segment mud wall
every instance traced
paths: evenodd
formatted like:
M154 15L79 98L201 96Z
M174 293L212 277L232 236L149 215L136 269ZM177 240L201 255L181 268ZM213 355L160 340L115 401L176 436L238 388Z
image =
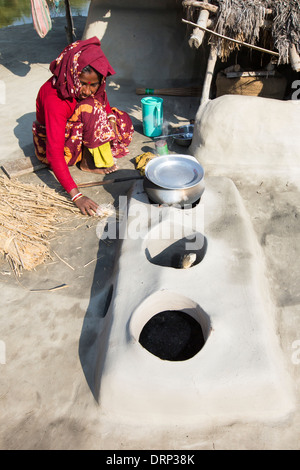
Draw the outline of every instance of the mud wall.
M124 2L120 1L95 0L91 2L83 38L84 40L96 35L100 40L104 51L116 71L114 80L118 82L126 82L136 86L143 86L151 88L174 86L200 85L203 81L206 67L206 52L204 47L199 49L191 49L188 43L190 32L182 21L183 13L181 2L169 0L145 2L134 0Z

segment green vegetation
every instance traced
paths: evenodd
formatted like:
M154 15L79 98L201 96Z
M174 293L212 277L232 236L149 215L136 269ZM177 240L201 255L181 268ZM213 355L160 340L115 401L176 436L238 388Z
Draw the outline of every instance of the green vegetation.
M25 23L25 19L31 18L31 4L30 0L0 0L0 28L2 27L9 26L17 22L21 23ZM73 15L80 14L83 9L87 9L90 3L90 0L70 0L71 11ZM65 12L65 5L64 0L60 0L57 14L55 11L54 3L50 0L47 0L50 10L52 17L52 12L59 15L60 16L64 16Z
M21 21L25 17L31 16L31 6L30 1L26 0L0 0L0 13L1 11L0 20L0 27L8 26L17 21Z

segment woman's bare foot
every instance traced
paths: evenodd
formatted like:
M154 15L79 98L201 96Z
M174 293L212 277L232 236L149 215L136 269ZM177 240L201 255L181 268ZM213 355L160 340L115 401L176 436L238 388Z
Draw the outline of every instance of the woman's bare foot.
M106 172L106 174L108 174L114 172L120 168L115 164L111 167L105 168Z
M80 163L80 168L82 171L95 173L98 174L109 174L114 172L119 169L118 168L115 164L111 167L101 168L96 168L96 167L93 169L86 167L81 164Z
M118 170L118 166L115 164L110 167L106 167L98 168L95 166L94 161L92 157L87 149L84 149L82 159L79 164L79 166L82 171L95 173L98 174L109 174L114 172Z

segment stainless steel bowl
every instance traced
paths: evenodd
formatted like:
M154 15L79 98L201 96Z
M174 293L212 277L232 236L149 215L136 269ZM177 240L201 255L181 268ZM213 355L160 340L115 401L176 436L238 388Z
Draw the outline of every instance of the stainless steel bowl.
M184 206L192 204L199 200L204 190L204 169L194 157L186 155L180 155L171 154L158 157L149 161L145 168L144 188L150 200L156 203L163 204Z
M188 124L190 125L185 125L178 128L176 130L175 134L179 134L178 137L173 137L176 144L180 145L181 146L188 146L191 144L194 130L194 125L192 124Z

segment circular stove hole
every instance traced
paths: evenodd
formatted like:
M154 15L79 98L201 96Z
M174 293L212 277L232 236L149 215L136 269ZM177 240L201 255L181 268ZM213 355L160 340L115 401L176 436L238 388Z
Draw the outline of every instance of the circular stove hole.
M201 196L194 202L191 204L182 203L182 204L175 203L175 204L160 203L156 202L153 200L148 196L149 203L152 205L163 206L174 206L182 210L189 210L195 208L201 201Z
M205 342L203 332L200 324L191 316L182 311L172 310L166 310L154 315L144 326L140 334L139 339L140 344L151 353L161 359L171 361L184 361L189 359L196 355L202 348Z
M150 241L145 249L145 253L146 257L150 263L160 266L169 267L177 269L186 269L195 266L201 262L205 256L207 249L207 239L201 234L198 232L192 240L189 236L178 240L165 240L161 239L155 240L150 240ZM195 249L188 249L190 243L194 243Z

